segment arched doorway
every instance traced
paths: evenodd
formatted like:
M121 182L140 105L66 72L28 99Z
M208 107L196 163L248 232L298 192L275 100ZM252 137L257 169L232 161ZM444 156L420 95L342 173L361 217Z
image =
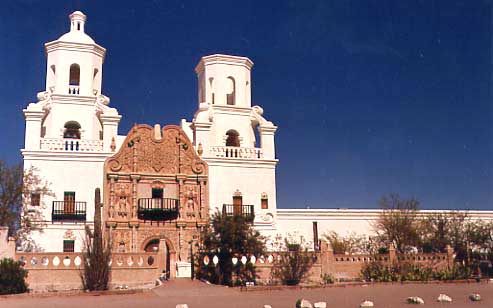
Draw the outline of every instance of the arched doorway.
M157 252L159 256L162 261L158 263L160 275L163 271L166 275L166 278L169 279L175 278L176 274L175 269L175 260L176 253L174 249L173 245L170 240L166 238L153 237L144 241L143 250L147 252Z

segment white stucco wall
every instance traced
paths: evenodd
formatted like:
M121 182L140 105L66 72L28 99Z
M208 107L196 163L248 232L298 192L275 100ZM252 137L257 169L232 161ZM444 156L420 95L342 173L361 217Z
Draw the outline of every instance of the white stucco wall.
M288 234L299 236L303 236L303 238L309 242L313 240L313 222L317 221L319 239L321 239L324 233L334 231L343 236L353 233L358 235L369 236L374 235L374 230L373 226L382 211L378 209L277 209L276 232L285 238ZM467 213L470 219L475 220L493 221L493 211L462 211ZM428 214L450 212L439 210L423 210L419 212L424 215Z
M40 153L24 152L25 157L24 164L25 170L28 170L31 166L35 168L37 174L42 180L47 182L49 189L54 196L42 196L41 203L45 226L45 231L41 234L36 236L36 244L45 251L60 251L63 243L63 235L66 230L71 230L84 229L84 224L92 225L94 218L94 194L95 188L99 188L103 191L103 170L104 161L110 153L92 154L62 153ZM75 192L75 202L79 201L86 202L86 221L78 222L52 222L52 205L53 201L63 201L65 191L71 191ZM76 242L76 249L81 246Z
M242 196L243 204L248 205L254 205L254 210L258 220L262 216L269 214L274 218L276 211L276 207L275 166L275 162L238 161L224 161L204 158L209 166L209 184L210 208L211 212L222 209L223 204L233 204L233 194L238 190ZM268 197L268 209L261 210L261 197L262 193L266 193Z

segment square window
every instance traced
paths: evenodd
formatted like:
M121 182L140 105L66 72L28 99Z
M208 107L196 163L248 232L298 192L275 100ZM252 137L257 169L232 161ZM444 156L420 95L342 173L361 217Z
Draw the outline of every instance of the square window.
M40 194L38 193L32 193L31 196L31 206L39 206L40 204Z
M64 240L63 243L63 252L74 252L74 240Z

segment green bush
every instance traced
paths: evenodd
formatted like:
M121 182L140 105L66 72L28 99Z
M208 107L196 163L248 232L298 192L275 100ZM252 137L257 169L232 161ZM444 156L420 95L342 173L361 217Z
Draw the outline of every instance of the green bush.
M383 282L421 281L440 280L450 280L467 279L471 277L471 271L467 266L457 265L450 269L446 269L438 270L431 267L420 264L406 263L395 263L391 265L385 264L381 262L374 261L368 263L362 268L361 273L362 278L366 281Z
M331 284L335 283L335 277L334 279L333 275L326 273L325 273L321 275L321 279L324 285L325 284Z
M0 294L12 294L23 293L27 291L27 285L25 281L28 272L23 267L23 263L19 261L14 261L13 259L9 259L5 258L5 259L0 260Z

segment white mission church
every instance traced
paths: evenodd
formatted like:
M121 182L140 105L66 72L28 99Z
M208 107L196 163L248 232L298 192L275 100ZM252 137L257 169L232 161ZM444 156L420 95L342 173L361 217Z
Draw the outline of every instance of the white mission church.
M272 239L276 236L299 235L312 245L324 232L370 234L372 221L378 216L379 210L321 209L279 209L276 202L276 166L275 137L277 126L263 116L264 110L259 106L252 106L251 97L252 82L251 77L252 61L245 57L217 54L204 56L195 68L198 80L198 95L197 110L191 120L181 120L180 125L166 128L141 126L133 128L128 135L119 135L118 126L122 116L117 110L118 102L110 105L110 98L103 94L102 83L103 65L106 49L94 41L86 32L86 17L80 10L70 14L70 31L45 45L47 58L46 73L46 89L37 95L38 102L29 104L23 111L26 123L24 148L22 152L25 170L35 167L39 176L48 182L53 195L32 196L30 206L42 208L44 224L43 232L33 234L37 249L48 252L81 251L85 225L94 223L94 189L100 187L104 194L103 216L107 227L119 239L116 248L126 251L138 251L152 246L152 234L169 234L170 243L178 251L185 244L184 237L194 239L193 228L200 228L204 219L202 211L250 215L254 227ZM185 154L207 163L207 173L193 169L188 176L181 170ZM175 157L163 143L168 131L180 147ZM469 215L481 219L493 219L493 211L471 211ZM152 173L141 167L148 163L153 165ZM133 164L127 173L119 164ZM164 215L148 216L156 210L163 210ZM178 169L172 166L178 154ZM110 163L111 157L118 157L118 163ZM146 146L141 138L150 138ZM140 142L143 151L133 145ZM140 134L138 138L130 137L132 133Z

